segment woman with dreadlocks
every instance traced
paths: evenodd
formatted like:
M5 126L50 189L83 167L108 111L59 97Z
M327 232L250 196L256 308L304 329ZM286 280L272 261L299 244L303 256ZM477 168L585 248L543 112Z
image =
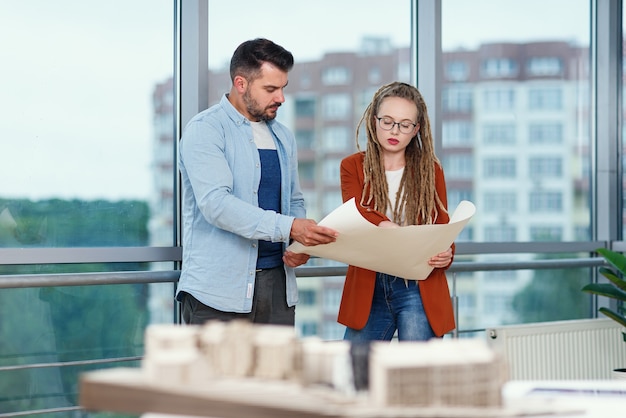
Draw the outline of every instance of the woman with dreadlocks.
M443 170L435 154L426 104L418 89L405 83L395 82L383 86L376 92L357 127L356 136L358 152L341 160L341 187L344 202L354 197L360 214L370 222L381 227L396 227L421 224L448 223L447 200ZM375 340L391 340L397 330L399 340L420 341L442 336L455 327L452 305L445 271L453 261L454 243L447 251L434 255L429 261L432 271L425 280L410 280L349 265L337 321L346 326L345 339L357 343L365 343ZM361 153L359 145L359 130L364 125L366 129L367 149Z

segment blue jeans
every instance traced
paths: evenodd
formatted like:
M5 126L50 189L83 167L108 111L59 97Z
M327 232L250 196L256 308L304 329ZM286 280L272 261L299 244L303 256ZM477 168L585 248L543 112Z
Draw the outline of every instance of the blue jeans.
M371 341L391 341L397 329L399 341L425 341L435 337L434 333L425 314L417 281L411 280L406 281L401 278L377 272L375 287L370 314L364 329L358 330L347 327L344 339L356 343L365 343Z

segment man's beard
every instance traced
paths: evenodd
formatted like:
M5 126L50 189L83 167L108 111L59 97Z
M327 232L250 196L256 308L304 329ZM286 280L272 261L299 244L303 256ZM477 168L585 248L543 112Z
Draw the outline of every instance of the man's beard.
M267 113L266 109L262 109L258 102L252 98L247 90L243 95L243 100L245 105L248 112L252 117L261 121L267 121L275 119L276 113L272 115ZM281 106L278 103L277 106Z

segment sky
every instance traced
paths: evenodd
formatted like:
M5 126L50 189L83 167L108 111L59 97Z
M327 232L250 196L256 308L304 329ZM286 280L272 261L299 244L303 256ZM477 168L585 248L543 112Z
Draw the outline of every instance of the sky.
M171 77L173 64L172 5L170 0L0 0L0 50L4 62L0 69L0 137L3 161L0 165L0 197L41 199L50 197L96 199L148 198L153 191L151 170L153 127L151 97L155 85ZM224 67L239 42L259 36L270 38L293 52L297 62L319 59L325 52L357 50L364 35L390 38L394 47L408 46L410 30L409 1L331 0L296 3L291 0L276 0L266 3L250 0L209 0L209 67ZM538 39L559 39L587 43L589 6L582 0L443 0L443 49L474 48L484 41L530 41Z

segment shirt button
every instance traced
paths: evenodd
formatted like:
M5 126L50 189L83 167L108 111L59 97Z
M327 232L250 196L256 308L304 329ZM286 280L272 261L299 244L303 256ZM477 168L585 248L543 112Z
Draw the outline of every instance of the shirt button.
M253 243L252 246L254 248L258 247L257 246L256 243Z

